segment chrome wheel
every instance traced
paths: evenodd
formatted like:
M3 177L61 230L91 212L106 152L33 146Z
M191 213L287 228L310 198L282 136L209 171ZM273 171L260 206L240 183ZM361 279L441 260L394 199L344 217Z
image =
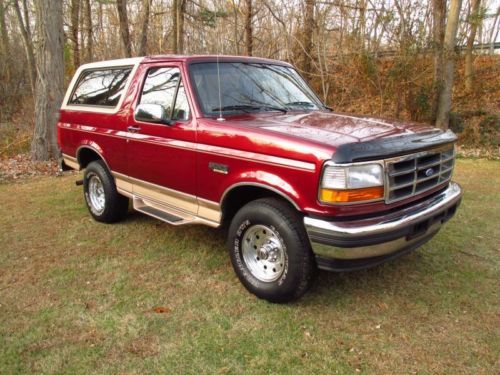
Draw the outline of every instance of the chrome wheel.
M280 238L274 230L264 225L253 225L247 229L243 236L242 251L243 260L248 269L254 277L263 282L273 282L280 278L284 271L286 259L285 247Z
M104 188L101 180L96 174L92 174L89 178L88 187L88 192L89 202L95 212L98 214L102 213L104 211L106 202Z

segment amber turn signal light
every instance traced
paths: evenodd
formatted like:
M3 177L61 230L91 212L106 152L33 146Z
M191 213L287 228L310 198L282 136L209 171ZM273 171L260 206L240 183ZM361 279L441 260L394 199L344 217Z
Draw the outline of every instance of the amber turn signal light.
M320 201L327 203L346 203L367 201L381 199L384 195L384 190L383 186L376 186L378 187L359 188L361 189L342 190L326 189L324 188L320 190Z

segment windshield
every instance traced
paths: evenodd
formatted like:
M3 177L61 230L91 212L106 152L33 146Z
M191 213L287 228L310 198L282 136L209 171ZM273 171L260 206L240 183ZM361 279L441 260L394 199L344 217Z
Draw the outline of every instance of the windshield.
M324 109L323 105L301 77L294 69L284 66L258 63L224 62L219 63L219 70L215 61L208 63L195 63L190 66L191 77L203 112L207 115L218 115L220 111L225 114L248 112L275 111L286 112L290 110L311 110ZM219 75L220 77L220 101L218 89Z

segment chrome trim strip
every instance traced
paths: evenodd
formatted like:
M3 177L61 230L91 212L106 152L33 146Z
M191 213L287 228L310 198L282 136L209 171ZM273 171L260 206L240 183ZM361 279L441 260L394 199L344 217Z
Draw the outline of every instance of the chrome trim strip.
M161 137L145 135L140 133L133 133L127 132L129 133L125 133L126 138L132 140L139 142L146 143L158 146L170 147L188 150L192 150L192 151L196 150L195 143L193 142Z
M133 134L125 131L117 131L112 129L106 128L99 128L92 126L81 125L77 125L65 122L61 122L57 124L57 126L66 130L70 130L85 133L89 133L94 135L111 137L126 140L128 134ZM97 131L101 129L103 131ZM115 133L109 133L113 131Z
M249 159L253 161L257 160L264 163L285 166L292 168L314 172L316 168L315 164L292 159L285 158L264 154L233 149L205 144L197 144L196 149L201 152L218 155L228 156L232 158L245 160Z

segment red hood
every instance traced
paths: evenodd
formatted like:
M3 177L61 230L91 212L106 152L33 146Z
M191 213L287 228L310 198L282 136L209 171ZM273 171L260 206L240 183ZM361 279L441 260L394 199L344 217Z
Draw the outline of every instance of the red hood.
M281 115L265 116L244 116L245 124L248 125L258 127L264 130L286 134L290 136L296 137L326 144L330 146L337 146L342 144L368 141L374 139L398 135L421 133L437 129L430 126L413 123L404 123L390 120L348 115L326 112L316 112L306 113L290 113Z

